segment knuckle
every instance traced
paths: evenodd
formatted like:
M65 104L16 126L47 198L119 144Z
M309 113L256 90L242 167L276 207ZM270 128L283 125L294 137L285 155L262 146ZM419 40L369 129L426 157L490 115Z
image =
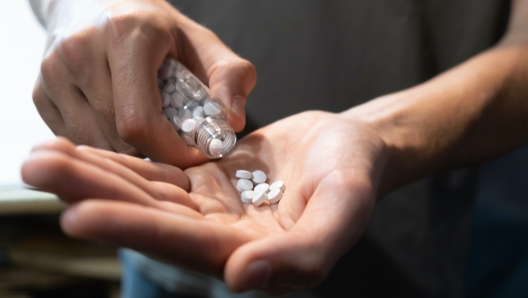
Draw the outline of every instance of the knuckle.
M242 74L242 77L247 80L246 81L250 83L252 88L255 85L257 77L257 72L255 66L247 60L243 60L239 63L242 64L239 66L241 70Z
M58 52L65 64L72 74L82 74L87 72L93 65L93 56L95 52L92 50L93 34L91 31L96 29L90 29L73 35L60 41L58 47Z
M141 153L138 150L131 146L123 142L122 143L124 144L119 143L116 147L115 149L117 153L119 153L132 156L141 157L142 157Z
M167 22L164 18L160 17L160 13L157 11L152 11L148 10L140 13L124 14L116 14L109 18L106 23L106 29L109 34L111 41L114 45L128 45L131 43L149 41L159 43L168 43L170 33L168 29Z
M113 98L109 97L99 97L93 100L92 99L91 105L93 110L95 114L100 116L109 123L106 124L115 123L115 114L114 103Z
M44 106L48 100L46 95L45 94L43 89L42 86L38 85L36 85L32 93L32 97L34 105L38 108Z
M57 55L53 54L46 56L41 63L40 70L42 77L44 81L54 81L54 78L59 77L59 66L58 68L59 63Z
M256 81L256 69L252 63L244 59L240 58L235 60L230 63L230 67L238 73L239 77L249 82Z
M122 110L124 111L116 114L116 126L119 137L123 139L127 143L131 141L133 142L137 140L144 140L148 135L148 119L145 119L137 108L129 107Z

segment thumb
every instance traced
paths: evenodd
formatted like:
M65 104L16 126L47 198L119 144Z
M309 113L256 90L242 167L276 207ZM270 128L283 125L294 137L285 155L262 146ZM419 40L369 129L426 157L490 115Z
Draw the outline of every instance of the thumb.
M253 289L261 289L274 294L279 294L296 289L314 287L324 280L333 266L341 256L353 246L367 227L375 205L375 193L371 187L362 185L356 182L348 183L343 180L335 179L335 175L330 174L320 182L299 219L290 230L271 236L247 243L235 250L227 261L224 271L225 282L232 291L241 292ZM289 199L285 196L283 200Z
M179 54L180 61L184 63L188 68L208 85L213 93L224 103L228 111L227 120L236 132L241 131L245 125L245 105L247 97L256 84L256 71L254 66L248 61L238 56L230 49L211 31L201 26L184 16L180 14L180 25L181 31L178 39L181 47Z
M220 60L214 64L209 73L209 82L212 92L226 105L228 112L227 118L228 122L233 128L237 132L242 130L245 125L245 108L246 100L248 95L254 87L256 82L256 71L253 65L249 62L231 53L232 55L229 60Z
M309 241L303 233L288 232L277 236L269 237L243 245L234 252L229 259L224 270L224 278L227 285L233 292L243 292L254 289L259 289L274 294L281 294L301 288L309 288L315 286L325 279L336 260L332 260L337 254L329 254L327 249L322 250L319 241Z

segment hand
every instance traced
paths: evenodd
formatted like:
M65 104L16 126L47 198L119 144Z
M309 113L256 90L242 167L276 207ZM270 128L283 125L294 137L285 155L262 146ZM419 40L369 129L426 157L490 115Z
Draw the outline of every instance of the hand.
M195 23L177 11L164 0L98 1L78 1L58 0L53 2L47 17L48 42L33 96L35 104L42 118L56 135L67 137L77 144L86 144L96 147L139 156L147 156L153 160L186 167L206 161L205 156L196 148L188 147L174 130L163 114L160 95L157 86L157 70L166 56L179 60L199 76L226 105L229 111L228 121L235 131L241 131L245 124L245 101L256 80L255 69L250 63L234 54L209 30Z
M273 293L314 286L323 280L339 257L352 247L368 226L376 201L376 191L386 162L387 150L383 141L376 133L362 123L347 119L341 115L319 112L307 112L287 118L255 132L240 141L226 158L182 171L171 166L147 162L136 158L86 147L76 147L62 139L37 147L22 167L22 176L26 183L57 194L65 201L72 204L62 217L62 228L71 236L103 241L137 250L167 262L223 278L231 290L238 292L256 288ZM234 172L239 169L262 170L268 174L269 181L284 180L286 185L284 197L278 204L257 207L242 203L235 188L237 180Z

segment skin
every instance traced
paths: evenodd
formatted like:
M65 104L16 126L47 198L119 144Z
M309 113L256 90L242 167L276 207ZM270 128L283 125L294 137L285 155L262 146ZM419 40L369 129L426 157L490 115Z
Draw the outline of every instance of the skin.
M506 152L528 140L528 13L528 0L514 1L508 33L496 46L453 69L419 86L380 98L338 114L314 111L291 116L257 131L240 141L227 157L182 171L178 168L88 147L77 147L63 138L36 147L22 168L22 177L26 183L57 194L71 205L61 218L64 231L74 237L103 241L141 251L166 262L222 278L231 290L238 292L256 288L275 293L313 286L321 282L340 256L351 248L367 227L377 200L389 191L432 172L477 163ZM235 189L235 171L239 169L263 169L271 180L285 179L287 190L278 205L256 207L242 204Z
M188 147L171 126L162 112L161 97L157 88L156 73L164 57L175 58L183 63L210 87L213 92L224 102L229 112L226 119L236 132L242 130L245 124L245 102L256 81L256 72L252 64L233 53L209 30L197 24L180 13L163 0L130 0L126 1L108 0L69 1L31 0L32 7L48 31L48 39L39 77L33 92L34 103L45 122L56 135L67 137L77 144L83 144L138 156L147 156L153 160L185 167L205 162L206 158L198 149Z
M76 147L66 139L59 139L35 148L30 159L23 165L22 174L26 183L57 194L60 198L75 205L63 215L62 223L66 233L77 237L101 240L133 248L173 264L225 278L232 291L244 291L256 286L256 282L274 283L273 292L293 284L300 288L314 286L326 275L339 256L351 248L366 227L374 209L377 185L385 162L386 149L382 140L366 127L337 115L323 112L308 112L290 117L257 131L239 142L233 152L225 158L183 171L171 166L151 163L130 157L87 147ZM237 169L261 169L268 173L269 181L284 179L288 189L279 204L271 205L267 203L259 207L242 203L236 189L237 178L233 176ZM260 271L250 274L243 272L249 264L262 259L269 260ZM154 174L144 175L145 168L152 168ZM292 136L288 131L307 131ZM84 201L88 196L97 200ZM164 242L163 246L149 244ZM354 163L345 162L352 157ZM351 233L349 227L355 227Z

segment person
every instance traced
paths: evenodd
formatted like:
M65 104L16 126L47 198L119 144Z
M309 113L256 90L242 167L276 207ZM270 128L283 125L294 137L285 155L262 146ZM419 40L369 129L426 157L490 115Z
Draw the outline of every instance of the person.
M260 79L247 108L258 124L266 124L292 114L296 114L255 131L239 141L232 153L222 160L201 164L204 159L196 150L185 148L163 116L155 81L157 67L165 56L177 58L199 75L232 111L228 119L235 129L241 130L245 118L241 108L256 81L253 67L222 44L216 36L162 1L139 1L66 3L62 1L33 1L35 9L51 34L33 99L44 120L56 134L67 137L77 143L128 153L186 168L185 173L177 168L85 147L76 148L63 139L37 147L22 169L25 182L55 193L72 205L63 216L63 227L71 236L101 240L137 250L162 261L222 278L230 289L238 292L256 288L273 293L314 286L323 280L340 257L353 247L370 223L377 201L397 188L435 172L474 164L506 152L526 141L526 53L527 1L513 1L507 30L498 43L508 3L503 1L446 1L424 4L388 1L379 3L353 2L240 1L229 4L213 1L194 3L174 1L179 9L214 29L223 40L258 66ZM390 273L352 268L386 286L393 280L404 285L389 288L393 293L420 296L462 296L461 267L468 211L471 205L473 177L471 171L462 173L463 185L450 190L441 179L431 178L434 187L448 190L425 195L419 183L402 193L393 193L379 203L368 234L386 259L377 269L391 268ZM247 165L264 169L273 177L285 179L288 190L278 207L243 207L232 185L232 171ZM343 278L352 290L365 285L373 296L381 288ZM329 112L297 112L318 108ZM356 107L367 99L389 93ZM412 198L417 188L422 200ZM369 262L360 269L370 268L377 263Z

